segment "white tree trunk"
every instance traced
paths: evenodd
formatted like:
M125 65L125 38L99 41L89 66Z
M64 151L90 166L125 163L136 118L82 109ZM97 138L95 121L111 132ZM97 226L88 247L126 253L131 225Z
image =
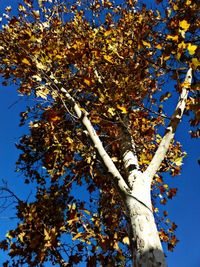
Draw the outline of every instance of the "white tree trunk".
M148 208L151 207L150 198L150 192L147 187L145 191L144 188L141 183L141 190L146 199L149 199L149 203L144 203L133 197L129 196L126 199L127 209L129 220L129 231L130 245L132 253L133 266L138 267L166 267L165 256L161 244L157 228L153 214L152 210Z

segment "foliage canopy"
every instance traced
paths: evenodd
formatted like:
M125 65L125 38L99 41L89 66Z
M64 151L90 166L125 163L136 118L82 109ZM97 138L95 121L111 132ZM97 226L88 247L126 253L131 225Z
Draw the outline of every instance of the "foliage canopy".
M25 178L25 183L37 182L35 199L29 202L22 200L18 201L17 212L19 223L15 229L8 232L7 239L1 242L1 248L8 251L16 267L26 263L30 266L41 266L46 260L65 266L62 259L67 259L69 266L85 260L89 266L94 266L99 262L107 266L123 266L130 260L129 242L124 204L108 171L97 151L82 122L83 117L87 115L104 147L122 176L126 178L127 174L122 158L123 141L129 132L134 141L140 170L145 171L152 159L161 141L161 134L164 130L172 113L168 106L172 98L177 98L183 87L189 86L183 82L188 68L193 68L195 80L190 90L185 113L192 115L190 122L193 129L191 133L192 137L199 137L199 94L198 71L200 66L198 45L199 23L197 1L188 0L170 1L162 3L166 11L159 5L157 10L150 10L144 5L136 4L132 1L45 1L41 0L37 3L30 0L24 0L18 7L18 16L11 16L11 7L7 7L4 16L7 21L2 27L0 34L0 73L4 79L3 84L7 86L10 82L17 85L19 94L32 98L32 105L22 112L20 125L28 123L30 131L20 139L17 147L21 152L17 165L17 170L22 172ZM181 150L180 142L174 142L170 146L166 157L154 178L152 185L154 212L158 214L159 203L164 204L176 195L177 188L171 188L163 178L164 172L176 177L180 172L183 158L186 154ZM157 220L161 240L167 244L171 251L177 242L174 232L176 225L167 218L167 210ZM83 114L79 118L74 110L75 101ZM66 98L66 90L71 98Z

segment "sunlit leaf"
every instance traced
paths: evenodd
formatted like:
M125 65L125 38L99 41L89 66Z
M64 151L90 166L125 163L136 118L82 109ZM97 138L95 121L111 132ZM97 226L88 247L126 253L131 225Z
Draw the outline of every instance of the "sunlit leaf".
M179 38L178 35L167 35L166 39L169 40L178 41Z
M82 233L78 233L71 239L74 240L75 240L81 237L82 235Z
M22 61L22 63L27 64L25 65L31 66L31 65L30 61L26 58L23 58Z
M109 108L108 111L112 116L114 116L116 111L115 110L114 108Z
M108 55L104 55L104 57L103 55L104 59L110 63L114 63L113 58L112 56Z
M36 96L39 97L44 98L42 99L47 99L47 95L49 94L49 89L42 86L39 86L41 87L37 87L40 89L36 90Z
M183 20L179 22L179 26L184 30L187 31L190 26L190 24L185 20Z
M122 113L126 114L127 113L127 109L123 106L117 105L117 107L120 111L121 110Z
M149 48L151 48L151 44L149 42L143 41L143 43L142 41L143 45Z
M195 53L196 48L197 50L197 46L195 45L191 45L193 44L189 43L187 48L190 55L194 55Z
M194 69L196 69L200 66L200 62L197 58L193 58L192 61L192 65Z

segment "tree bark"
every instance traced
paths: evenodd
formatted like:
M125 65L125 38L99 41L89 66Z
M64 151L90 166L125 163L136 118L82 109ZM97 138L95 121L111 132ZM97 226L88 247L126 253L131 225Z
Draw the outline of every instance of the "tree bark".
M128 196L126 200L129 215L130 233L130 245L132 252L132 259L134 267L166 267L165 256L161 244L158 232L153 214L153 212L144 205L137 200L132 197Z

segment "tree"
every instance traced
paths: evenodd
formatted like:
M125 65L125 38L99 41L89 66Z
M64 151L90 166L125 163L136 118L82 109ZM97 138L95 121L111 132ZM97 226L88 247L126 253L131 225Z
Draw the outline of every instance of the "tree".
M170 188L163 178L166 172L174 176L179 174L184 156L180 143L174 141L174 134L183 115L191 115L192 137L198 137L199 109L198 77L199 61L198 17L197 2L187 0L163 2L163 6L167 5L166 12L157 10L148 10L145 5L138 5L132 1L100 1L37 1L25 0L18 7L19 16L10 16L11 7L7 7L5 15L7 23L3 25L0 34L0 73L4 79L3 84L7 86L9 81L17 85L19 93L32 99L32 105L21 113L21 125L29 124L29 132L20 139L17 147L21 152L16 168L25 175L25 183L36 182L35 198L29 202L19 199L7 188L1 188L14 196L18 203L16 207L19 224L7 233L7 238L1 242L1 248L9 251L13 266L20 266L24 264L31 266L42 266L47 261L63 266L73 266L84 260L88 266L95 266L99 263L104 266L125 266L131 262L135 266L166 266L164 253L160 241L166 242L170 251L176 245L177 239L174 233L176 225L168 220L166 210L155 223L154 213L158 212L159 201L164 204L176 195L177 188ZM166 104L179 96L175 110L171 111ZM4 266L10 266L8 261Z

